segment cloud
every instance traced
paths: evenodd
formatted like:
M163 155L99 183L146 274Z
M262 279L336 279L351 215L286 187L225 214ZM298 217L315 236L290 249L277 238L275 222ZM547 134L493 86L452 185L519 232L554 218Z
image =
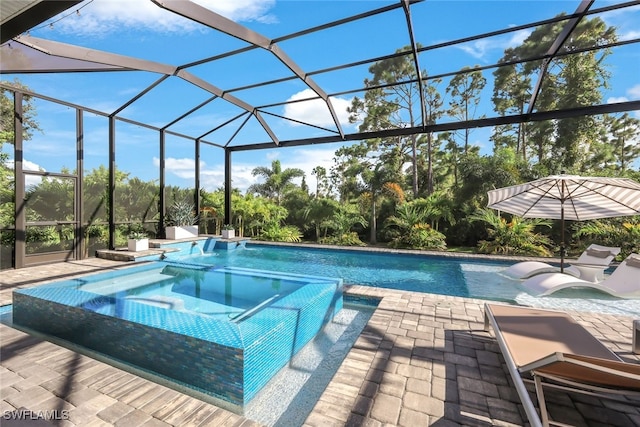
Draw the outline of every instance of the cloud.
M231 172L232 182L232 187L239 190L244 194L249 187L255 183L260 182L258 178L253 176L251 172L258 165L254 165L237 163L233 163ZM223 165L217 165L211 166L202 162L200 178L202 188L211 192L224 187L225 174Z
M69 10L52 19L56 28L68 33L90 35L103 35L121 31L125 28L142 29L157 32L186 32L199 31L203 28L198 24L160 7L151 1L107 0L94 0L90 2L85 2L76 10L80 10L79 16ZM265 23L272 23L277 22L277 18L267 12L275 5L275 0L196 0L193 2L235 21L242 22L255 21ZM63 15L68 17L57 22Z
M636 84L626 90L626 96L609 97L606 101L608 104L626 102L630 101L630 99L640 99L640 84Z
M192 186L195 178L195 160L187 158L174 158L168 157L165 162L165 172L167 175L167 180L174 185ZM207 191L212 192L224 186L225 173L223 164L210 165L203 161L200 161L200 186ZM254 177L251 172L258 164L254 165L238 163L232 163L232 186L244 193L250 185L258 182L258 178ZM154 166L159 167L159 159L154 156L153 161ZM176 184L172 177L183 182Z
M624 97L609 97L606 102L606 103L610 104L617 103L625 102L629 101L629 99L623 96Z
M25 187L28 189L39 185L42 183L43 177L38 175L34 175L27 174L25 177ZM23 170L28 171L47 171L38 164L25 159L24 159L22 164ZM12 158L4 162L4 165L11 170L14 170L15 166L15 162Z
M456 48L465 52L475 58L489 61L489 55L496 51L501 52L498 54L502 55L505 49L515 47L521 45L527 37L531 34L531 30L520 30L505 36L500 36L491 38L476 40L471 42L455 45Z
M628 94L634 99L639 99L640 97L640 84L638 84L634 86L627 90L627 94Z
M324 100L320 99L295 102L284 106L284 116L303 122L312 124L317 126L335 128L334 122L327 105ZM347 108L351 105L351 100L337 97L332 97L330 100L340 123L344 126L349 124ZM310 89L306 89L291 96L286 102L317 97L316 93ZM294 126L301 126L299 123L289 122Z

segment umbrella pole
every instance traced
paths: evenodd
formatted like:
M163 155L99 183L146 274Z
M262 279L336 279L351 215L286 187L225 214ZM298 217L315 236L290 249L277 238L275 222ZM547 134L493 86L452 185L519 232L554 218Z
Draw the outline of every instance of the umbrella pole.
M562 201L561 206L561 246L560 250L561 260L560 272L564 274L564 269L565 247L565 230L564 209L564 204Z

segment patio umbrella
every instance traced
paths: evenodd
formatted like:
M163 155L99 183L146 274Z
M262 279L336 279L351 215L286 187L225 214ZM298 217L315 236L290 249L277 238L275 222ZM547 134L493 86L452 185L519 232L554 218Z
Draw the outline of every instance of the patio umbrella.
M565 235L564 224L565 220L574 220L579 221L623 216L640 215L640 183L628 178L589 177L562 174L542 178L526 183L488 191L489 202L488 207L527 218L560 219L562 240L561 247L561 272L564 268Z

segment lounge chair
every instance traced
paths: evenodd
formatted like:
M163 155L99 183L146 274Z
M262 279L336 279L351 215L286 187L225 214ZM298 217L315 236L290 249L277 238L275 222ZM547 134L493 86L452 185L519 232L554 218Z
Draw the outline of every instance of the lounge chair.
M530 278L522 282L522 286L533 292L538 296L549 295L561 289L577 287L597 289L598 290L620 298L629 298L640 297L640 255L636 254L630 254L606 279L596 283L581 279L567 274L557 273L547 273L538 275Z
M564 268L564 272L583 279L593 281L600 281L604 276L604 271L611 263L620 252L620 248L603 246L592 244L581 254L579 258L572 262L570 266ZM560 268L544 262L536 261L525 261L514 264L502 272L506 276L517 279L525 279L540 274L546 273L559 272Z
M567 314L562 312L509 305L485 304L485 331L491 326L509 371L530 423L532 427L547 426L551 423L546 407L544 388L557 387L569 392L597 393L604 398L619 394L626 397L640 397L640 364L625 362ZM525 384L532 381L538 402L538 413ZM635 401L626 400L626 403L635 404Z

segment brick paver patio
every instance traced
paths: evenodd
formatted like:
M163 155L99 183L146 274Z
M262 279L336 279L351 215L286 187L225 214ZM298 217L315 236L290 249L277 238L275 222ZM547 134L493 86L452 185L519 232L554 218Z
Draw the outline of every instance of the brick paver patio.
M493 335L483 330L483 301L479 300L354 286L348 292L378 296L382 301L305 422L305 426L504 426L526 426L526 418ZM2 324L0 328L1 350L0 383L2 426L33 425L51 425L43 421L17 422L8 419L13 410L30 410L33 416L46 411L56 410L67 419L51 422L61 426L247 426L259 424L228 411L39 338ZM549 408L552 418L582 426L640 426L640 410L637 405L559 392L548 392ZM127 267L125 263L94 258L86 260L0 272L0 301L2 305L10 304L12 289L37 285L43 280L58 279L109 269ZM638 357L631 352L632 318L612 315L569 312L582 324L625 360L639 362ZM286 420L280 420L280 426L287 426Z

